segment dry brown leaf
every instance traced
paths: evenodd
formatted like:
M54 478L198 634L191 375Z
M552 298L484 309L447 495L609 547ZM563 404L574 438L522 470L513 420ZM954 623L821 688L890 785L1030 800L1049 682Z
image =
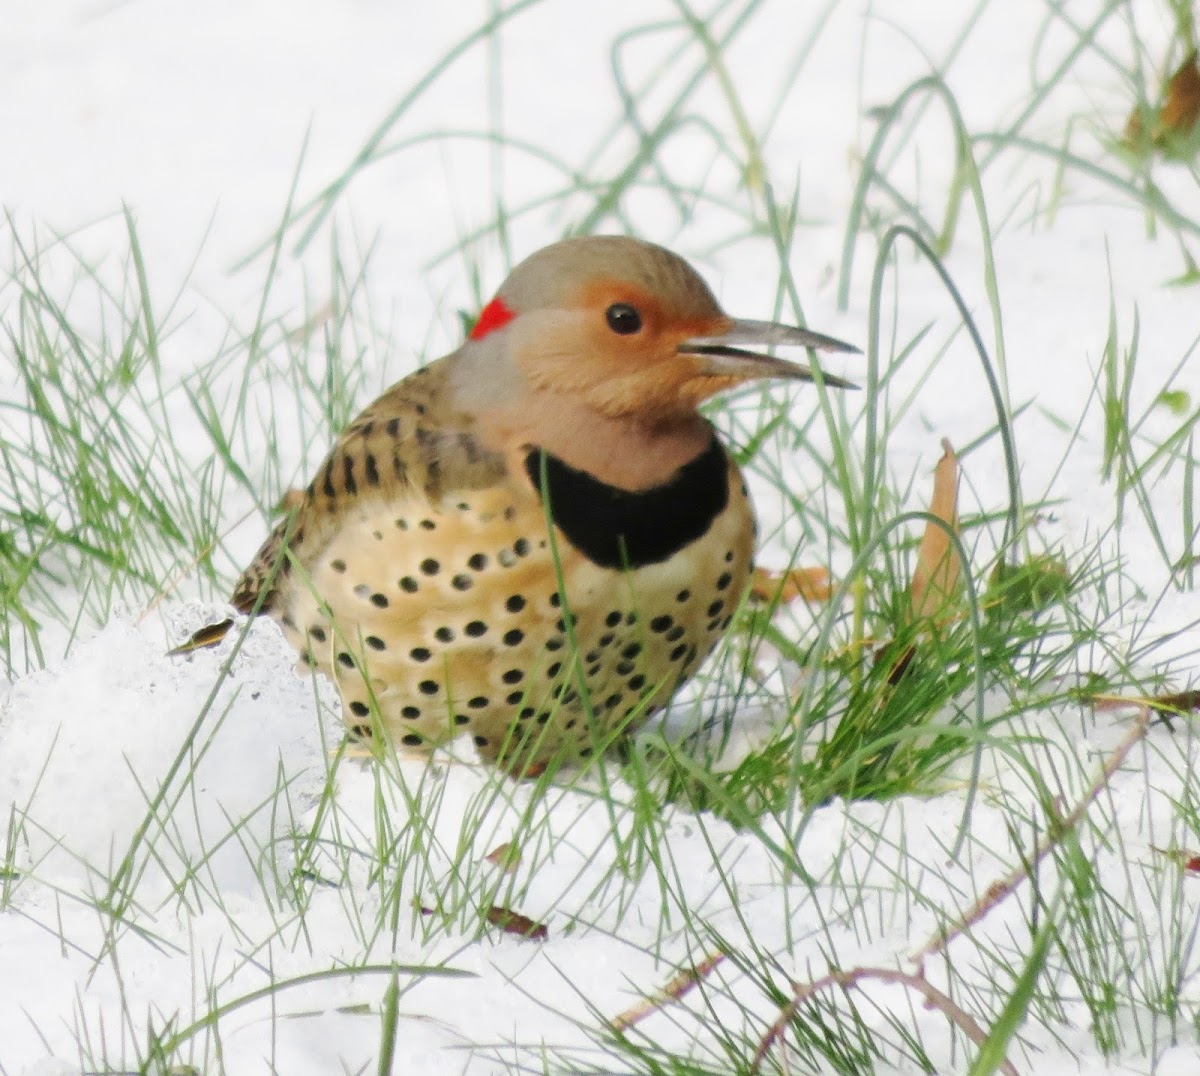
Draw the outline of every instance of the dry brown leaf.
M493 905L487 910L486 917L489 923L500 928L504 931L537 941L545 941L548 937L548 928L545 924L539 923L522 914L503 907Z
M1173 849L1153 848L1154 851L1175 863L1188 873L1200 873L1200 855L1192 851L1180 849Z
M1174 693L1170 693L1152 697L1148 702L1152 709L1158 714L1165 717L1173 714L1193 712L1200 709L1200 692L1194 689Z
M957 595L961 581L959 560L951 544L950 536L944 528L929 521L921 541L910 587L914 619L932 619L941 614ZM959 472L958 461L948 440L942 439L943 454L935 469L933 493L928 511L932 515L944 521L954 533L958 533L957 499Z
M1144 135L1143 112L1152 122L1150 142L1160 148L1174 139L1188 140L1200 120L1200 70L1197 53L1194 49L1166 82L1163 88L1161 106L1134 107L1129 117L1124 131L1126 143L1135 150L1139 149Z
M1174 135L1188 138L1200 119L1200 67L1197 62L1197 52L1193 51L1166 84L1164 104L1161 109L1155 134L1156 140L1166 135Z
M505 873L514 873L522 860L519 849L513 842L504 842L485 855L485 860Z
M1165 720L1174 715L1200 711L1200 689L1191 689L1183 691L1147 697L1130 697L1119 695L1107 695L1101 694L1090 696L1089 700L1094 709L1105 712L1117 711L1134 707L1146 706L1157 716Z
M753 597L766 601L776 600L777 595L780 602L788 602L801 598L808 602L824 602L830 599L832 588L829 572L823 567L797 568L781 572L774 572L757 566L752 572L750 592Z
M1124 139L1127 146L1131 148L1137 148L1142 136L1143 126L1141 111L1135 107L1131 112L1127 120L1124 130Z

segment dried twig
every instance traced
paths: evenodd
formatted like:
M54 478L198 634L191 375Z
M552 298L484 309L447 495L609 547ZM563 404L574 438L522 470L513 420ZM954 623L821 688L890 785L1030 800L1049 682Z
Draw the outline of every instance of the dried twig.
M1096 779L1072 811L1058 822L1035 849L1032 855L1023 859L1007 876L992 883L981 897L954 925L936 932L908 958L920 966L927 957L943 949L982 919L994 908L1010 896L1062 839L1068 833L1076 827L1089 807L1124 762L1130 751L1145 735L1153 718L1152 708L1139 703L1139 713L1132 726L1105 762Z
M1087 810L1124 762L1131 750L1145 736L1154 716L1152 708L1142 703L1134 724L1106 760L1095 780L1071 812L1061 819L1028 857L1023 858L1020 866L992 884L953 926L937 932L908 958L918 966L913 973L882 967L859 967L846 972L834 970L809 983L796 985L792 997L761 1041L749 1069L752 1074L758 1071L764 1058L774 1044L782 1039L788 1026L804 1003L819 992L833 986L848 990L864 980L901 984L922 994L928 1002L979 1046L986 1040L986 1035L975 1019L951 998L929 982L924 973L924 961L931 955L940 951L976 924L1013 893L1059 842L1079 824ZM1016 1076L1017 1070L1005 1059L1000 1070L1011 1076Z
M681 999L719 965L726 957L726 953L717 951L708 955L699 963L678 973L656 994L646 998L612 1019L609 1024L614 1031L621 1032L632 1027L650 1015Z
M816 994L833 986L848 990L864 980L872 980L905 986L923 995L930 1006L941 1012L977 1045L982 1046L988 1035L974 1018L944 992L931 984L922 973L908 973L895 969L879 967L859 967L846 972L834 971L810 983L799 986L792 999L761 1041L750 1066L750 1074L756 1073L772 1045L780 1039L801 1005ZM1017 1069L1005 1059L999 1068L1008 1076L1018 1076Z

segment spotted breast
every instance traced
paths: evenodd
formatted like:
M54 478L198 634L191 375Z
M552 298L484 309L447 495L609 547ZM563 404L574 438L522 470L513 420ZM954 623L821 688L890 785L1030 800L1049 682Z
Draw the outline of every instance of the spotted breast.
M290 586L278 613L289 639L309 662L337 682L353 732L369 738L378 722L400 745L428 749L460 733L469 733L482 756L516 772L555 759L587 758L613 736L661 707L707 656L728 626L746 583L753 547L753 520L740 475L714 436L709 449L673 481L634 495L606 486L541 452L530 451L528 468L487 489L456 490L431 498L416 492L342 516L338 529L309 570L307 584Z

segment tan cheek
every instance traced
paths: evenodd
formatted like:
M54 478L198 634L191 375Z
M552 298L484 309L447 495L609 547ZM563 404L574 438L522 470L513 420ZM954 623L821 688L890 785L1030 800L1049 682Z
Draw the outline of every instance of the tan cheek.
M574 312L546 313L521 329L512 342L517 365L533 387L561 391L577 391L609 381L654 374L656 379L673 380L677 356L671 352L663 353L662 335L649 330L626 338L613 333L602 323L597 326L595 316L583 316Z
M563 391L587 379L586 334L580 318L572 312L545 312L515 327L510 341L514 363L533 388Z

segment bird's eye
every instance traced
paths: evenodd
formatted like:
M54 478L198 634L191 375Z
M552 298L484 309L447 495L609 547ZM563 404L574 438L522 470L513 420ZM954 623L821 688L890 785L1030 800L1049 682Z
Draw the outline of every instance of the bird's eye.
M642 319L640 313L631 305L624 303L615 303L606 310L606 320L609 327L616 333L623 335L628 335L636 333L642 328Z

